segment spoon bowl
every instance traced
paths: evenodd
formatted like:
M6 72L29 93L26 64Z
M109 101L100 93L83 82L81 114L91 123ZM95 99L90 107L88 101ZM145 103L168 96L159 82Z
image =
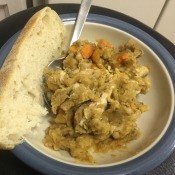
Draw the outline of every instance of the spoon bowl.
M59 58L52 61L48 64L48 67L53 70L59 69L63 69L63 62L66 57L67 56L63 56Z

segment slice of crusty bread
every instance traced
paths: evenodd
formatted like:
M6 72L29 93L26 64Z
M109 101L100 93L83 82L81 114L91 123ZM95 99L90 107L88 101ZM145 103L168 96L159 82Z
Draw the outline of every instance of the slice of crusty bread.
M5 61L0 71L0 149L12 149L16 145L22 142L22 137L34 127L38 125L42 120L44 115L46 115L47 111L44 105L42 86L42 82L43 70L46 65L54 58L60 55L64 47L65 43L66 31L65 27L56 12L52 10L48 7L46 7L41 10L32 16L31 18L25 26L12 49Z

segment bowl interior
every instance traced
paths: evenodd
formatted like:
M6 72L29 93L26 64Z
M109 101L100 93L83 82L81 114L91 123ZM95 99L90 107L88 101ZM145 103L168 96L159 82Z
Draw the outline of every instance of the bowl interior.
M102 38L106 39L111 42L114 46L118 46L123 43L132 38L139 44L142 49L144 53L139 63L150 67L150 72L149 76L152 82L152 86L147 94L139 96L140 100L147 104L151 107L149 111L142 114L138 120L138 125L140 128L142 133L141 137L137 140L133 141L129 144L127 149L120 151L113 151L106 154L94 154L95 159L97 163L95 166L97 167L104 166L109 166L119 164L133 159L143 154L154 146L161 138L165 132L169 125L172 117L174 99L173 90L173 86L169 75L165 67L158 56L147 46L142 42L136 38L129 34L118 29L100 24L87 22L85 26L81 35L81 39L85 39L93 42L97 39ZM35 129L34 128L34 132L30 134L25 137L26 142L30 144L34 148L47 156L59 161L70 164L78 166L93 166L78 161L71 157L67 152L63 151L54 151L47 148L42 144L42 139L44 136L44 131L49 125L49 121L48 123L49 116L45 117L45 122ZM72 32L73 24L72 22L66 22L65 24L70 34Z

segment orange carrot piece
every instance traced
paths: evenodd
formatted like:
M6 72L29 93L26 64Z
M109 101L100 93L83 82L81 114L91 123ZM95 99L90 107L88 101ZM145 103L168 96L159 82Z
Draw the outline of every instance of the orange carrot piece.
M77 52L78 49L76 45L72 45L70 48L70 51L75 52L73 53Z
M99 49L97 49L93 52L92 59L94 62L98 61L99 57L100 59L101 53Z
M118 63L122 63L122 64L128 61L129 59L129 54L127 53L121 53L118 57L117 61Z
M83 58L88 58L92 55L94 50L94 46L92 44L86 43L88 44L84 44L81 50L81 55L82 53Z
M111 43L109 41L102 39L98 39L97 42L98 42L97 46L100 48L107 47L111 47Z

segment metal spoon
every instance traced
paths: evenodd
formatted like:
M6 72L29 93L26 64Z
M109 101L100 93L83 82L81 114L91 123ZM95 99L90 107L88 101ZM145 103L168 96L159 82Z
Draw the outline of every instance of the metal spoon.
M74 31L72 37L71 42L70 40L69 46L79 39L80 36L86 20L88 14L90 9L92 0L82 0L78 15L75 25ZM66 57L67 56L63 56L63 57L58 58L52 61L48 64L48 67L52 69L58 69L58 68L62 69L63 67L63 62ZM68 51L68 48L67 49Z
M70 40L69 46L73 43L78 40L80 36L86 20L88 14L90 9L92 0L82 0L77 19L76 21L74 30L71 41ZM66 57L67 56L63 56L63 57L58 58L50 62L48 65L49 68L54 70L60 68L58 69L63 69L63 62ZM48 99L46 94L44 92L44 98L45 102L50 109L51 107L51 105L49 100ZM67 48L67 52L68 50L70 48Z

